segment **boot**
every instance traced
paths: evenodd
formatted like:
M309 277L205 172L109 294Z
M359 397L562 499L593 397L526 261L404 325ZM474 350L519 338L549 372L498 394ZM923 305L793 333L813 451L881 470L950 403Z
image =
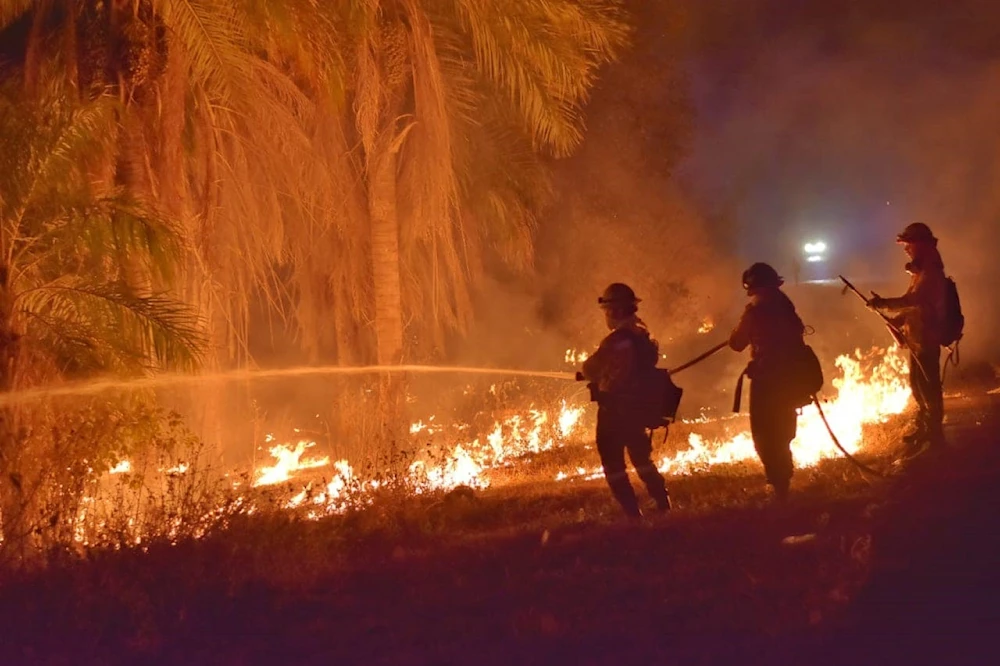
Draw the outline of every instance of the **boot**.
M903 443L908 447L912 447L924 441L927 435L927 430L926 421L921 414L917 418L912 429L906 434L902 438Z
M929 448L934 449L939 449L943 448L947 445L946 442L943 431L943 427L939 426L935 427L931 427L925 437L925 440Z
M642 519L642 514L639 507L637 498L632 487L627 478L609 484L613 495L621 507L626 516L633 519Z
M903 444L903 457L910 457L920 452L923 448L927 441L928 435L928 430L925 419L919 415L913 429L902 438Z
M656 499L657 510L664 513L669 512L672 508L672 503L669 495L670 494L666 493L660 497Z

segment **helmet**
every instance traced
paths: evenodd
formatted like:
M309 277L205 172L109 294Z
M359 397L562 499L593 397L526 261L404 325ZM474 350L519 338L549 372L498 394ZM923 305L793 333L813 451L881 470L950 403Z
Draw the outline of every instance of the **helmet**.
M635 305L640 302L631 287L623 283L612 283L605 289L603 293L598 299L598 304L603 307L608 306L624 306Z
M916 222L908 225L901 233L897 235L897 243L936 243L937 240L927 225L923 223Z
M752 265L743 273L742 282L745 289L751 289L765 287L779 287L784 284L784 280L778 274L774 268L765 263L758 262Z

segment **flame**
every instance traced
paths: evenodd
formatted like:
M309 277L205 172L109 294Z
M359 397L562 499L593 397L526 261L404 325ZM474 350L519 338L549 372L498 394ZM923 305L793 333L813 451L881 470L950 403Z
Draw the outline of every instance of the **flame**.
M569 437L573 432L577 425L584 411L584 407L569 407L564 400L558 417L559 431L563 438Z
M862 368L864 358L860 352L839 357L835 363L842 374L831 382L837 393L837 397L826 403L822 409L844 449L853 454L859 450L863 442L862 429L865 424L884 423L890 416L902 413L907 407L911 394L906 379L906 359L896 345L888 349L867 378ZM672 474L689 474L715 465L755 460L757 456L750 433L744 430L724 439L720 438L709 441L701 434L690 433L687 448L675 454L662 457L657 464L661 472ZM798 418L797 434L790 447L797 467L814 467L820 460L841 455L831 440L815 405L809 405L802 410ZM561 481L573 477L591 479L602 476L599 467L578 471L576 475L560 472L556 478ZM704 423L704 419L696 419L693 423Z
M703 319L703 320L697 332L700 334L706 334L714 330L715 325L711 318L707 317Z
M579 351L572 349L567 349L564 358L565 363L571 365L578 365L583 363L589 358L590 354L584 351Z
M581 421L587 407L562 401L557 409L551 412L535 407L495 422L485 438L473 438L444 448L445 455L417 460L410 465L408 482L415 491L447 490L463 485L478 488L491 487L490 470L510 465L513 460L551 450L582 434ZM885 352L867 374L863 369L866 360L860 352L838 358L835 363L840 373L831 383L838 394L823 407L827 418L845 449L854 454L863 444L862 429L864 424L884 422L889 416L901 413L909 403L910 393L906 380L906 361L899 348L894 346ZM711 438L700 432L690 432L685 450L659 458L657 465L662 472L670 474L690 474L717 465L757 460L751 435L745 426L740 430L723 437ZM792 443L793 456L798 467L812 467L822 459L839 456L814 405L809 405L799 414L797 437ZM301 460L302 452L313 443L301 443L293 450L286 445L271 449L279 464L264 469L255 485L285 481L296 471L328 464L329 458ZM338 461L344 470L313 500L327 505L343 497L354 476L347 461ZM558 471L556 481L598 478L602 475L600 467L577 467L571 471ZM409 427L412 434L441 435L450 429L427 427L435 420L432 415L426 422L418 420ZM731 415L711 419L703 414L685 422L696 427L710 424L724 425L740 416ZM288 501L290 507L305 503L307 488ZM453 424L450 431L460 433L469 429L468 424Z
M592 442L592 432L584 427L590 404L563 400L548 409L535 405L498 419L479 437L472 436L469 423L447 423L430 416L414 422L409 429L411 436L429 444L424 455L410 464L402 480L413 493L448 490L461 486L486 489L492 485L491 470L529 463L533 456L574 443ZM903 412L911 395L906 380L906 358L896 346L875 357L865 357L859 352L837 358L838 376L830 383L837 395L824 404L824 411L843 446L853 454L863 446L863 425L884 422L889 416ZM278 443L272 434L265 437L274 464L260 468L252 475L254 488L294 481L299 473L329 466L333 474L321 483L314 479L297 487L281 505L312 519L374 503L374 494L384 482L359 478L347 459L332 462L329 456L306 456L316 442ZM659 470L671 474L690 474L720 464L756 461L756 453L743 415L712 417L702 413L683 422L692 429L684 449L656 460ZM841 455L832 444L814 405L802 409L792 450L798 468L814 466L822 459ZM78 544L87 546L93 534L104 529L106 519L99 507L102 500L86 495L81 504L72 532ZM584 444L578 451L592 461L588 466L574 463L554 476L556 481L600 478L602 474L593 454L584 451L593 448ZM237 495L238 510L249 516L258 510L252 494L244 494L236 475L229 481ZM104 482L121 485L116 475L131 471L132 464L124 459L99 477ZM163 474L185 474L189 463L176 461L157 470ZM147 538L130 518L128 524L136 543ZM221 507L206 518L234 509ZM586 356L568 350L574 361ZM706 429L727 434L711 437Z
M318 468L328 465L330 461L329 456L301 459L307 449L315 446L316 442L299 441L293 450L290 445L280 444L269 449L271 456L278 460L274 466L260 468L257 472L258 477L252 485L257 486L273 485L289 480L294 472L301 470Z
M483 468L463 446L459 445L454 450L445 464L434 466L429 466L421 461L414 462L410 468L410 473L416 482L416 489L420 491L427 489L434 490L451 489L462 485L479 488L489 487L489 480L482 474Z

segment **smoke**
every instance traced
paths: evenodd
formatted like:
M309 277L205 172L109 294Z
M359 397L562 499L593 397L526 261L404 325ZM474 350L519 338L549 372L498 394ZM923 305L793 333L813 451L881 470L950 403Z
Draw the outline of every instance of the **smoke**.
M917 3L906 13L885 11L887 4L824 3L822 22L813 14L784 15L778 29L772 23L774 3L756 2L757 11L744 16L744 28L756 36L735 40L728 58L712 60L710 39L690 63L701 113L691 158L684 163L683 178L697 186L701 204L707 210L723 208L736 218L741 257L772 261L784 271L810 236L822 236L833 246L828 273L849 272L861 287L876 286L890 293L906 289L905 258L893 241L896 233L911 221L924 221L937 233L948 273L958 282L968 323L963 348L967 358L1000 359L993 333L1000 319L994 288L1000 279L997 251L1000 247L1000 57L994 7L979 2ZM828 336L856 323L833 318L816 324Z
M816 333L809 341L829 364L838 354L890 341L879 319L837 287L794 286L793 273L804 242L821 237L832 247L824 276L849 275L859 287L892 296L906 289L905 258L893 241L896 233L912 220L925 221L936 231L949 274L958 280L968 324L963 349L967 360L1000 358L991 333L1000 316L992 291L1000 276L996 253L1000 231L1000 123L1000 59L990 22L976 19L996 11L978 0L947 4L916 1L903 16L889 0L860 3L835 0L818 6L790 8L773 0L738 3L708 0L703 3L630 3L638 25L632 48L619 63L605 71L587 109L589 132L579 154L555 165L557 201L542 219L536 242L537 270L528 281L494 281L481 293L477 325L468 338L453 347L455 361L549 368L557 366L566 347L588 349L606 332L595 299L609 282L626 281L643 299L640 311L674 365L723 339L743 308L738 275L751 261L769 261L788 278L787 291ZM683 375L684 383L722 405L744 358L726 352ZM717 326L709 335L695 333L706 317Z
M529 280L512 284L493 283L482 295L473 342L506 362L545 363L539 353L562 355L567 348L590 350L607 332L596 298L611 282L626 282L642 297L640 313L665 351L677 356L712 344L696 332L703 322L726 317L738 292L738 269L722 257L728 239L721 226L698 209L673 173L687 151L694 119L683 63L686 25L681 3L631 2L636 30L632 46L621 61L603 72L586 111L588 131L583 145L573 157L553 164L556 199L542 217L536 239L536 270ZM466 343L460 360L475 352Z

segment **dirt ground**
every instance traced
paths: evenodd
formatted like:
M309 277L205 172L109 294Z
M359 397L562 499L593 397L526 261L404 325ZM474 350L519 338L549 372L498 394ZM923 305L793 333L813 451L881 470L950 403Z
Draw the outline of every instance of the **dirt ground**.
M843 460L830 461L796 476L793 499L783 507L769 501L758 466L734 467L670 481L678 510L634 525L620 520L602 482L538 483L482 493L380 503L364 514L318 522L278 519L251 521L202 541L135 552L95 554L86 561L57 563L40 573L4 581L0 594L0 662L14 664L617 664L640 663L731 664L996 663L1000 548L996 514L1000 501L1000 397L981 392L949 403L948 448L897 466L890 451L865 458L889 477L867 480Z

